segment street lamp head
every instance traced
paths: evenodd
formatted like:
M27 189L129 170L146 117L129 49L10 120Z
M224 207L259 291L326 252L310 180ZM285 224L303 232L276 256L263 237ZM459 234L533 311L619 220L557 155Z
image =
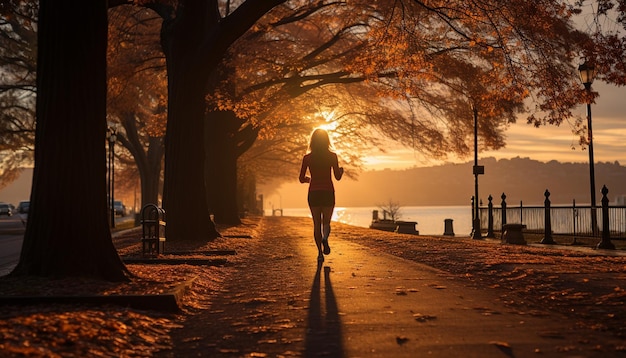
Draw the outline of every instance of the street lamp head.
M109 142L114 143L117 139L117 134L118 124L114 122L110 121L107 121L107 137L109 141Z
M590 87L594 80L597 72L595 67L593 63L589 63L586 61L578 67L579 75L580 73L581 82L584 84L585 88L590 89Z

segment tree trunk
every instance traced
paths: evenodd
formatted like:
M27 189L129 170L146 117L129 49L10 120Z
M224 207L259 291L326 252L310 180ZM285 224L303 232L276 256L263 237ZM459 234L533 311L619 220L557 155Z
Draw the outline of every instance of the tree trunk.
M37 103L36 115L35 162L28 220L20 260L12 275L29 275L62 277L85 276L109 280L127 280L129 274L113 246L109 227L106 185L106 58L107 36L107 0L82 1L61 1L41 0L38 26ZM74 15L77 8L81 8L81 16Z
M209 126L206 131L207 145L207 154L210 159L210 167L215 175L210 175L207 171L207 183L209 194L209 204L212 209L216 222L222 224L236 225L240 223L241 205L241 197L238 193L238 189L243 187L239 183L237 162L239 157L249 149L257 138L258 130L246 123L244 119L238 118L233 111L214 111L209 114L207 122Z
M147 166L145 175L145 181L142 177L142 207L148 204L160 205L159 196L161 185L162 164L164 152L164 146L161 138L151 138L150 140L149 149L146 156L147 162Z
M209 125L207 129L207 155L211 158L210 165L207 165L205 174L209 193L209 200L210 206L214 215L215 222L220 224L237 225L241 223L237 202L237 157L233 137L240 123L232 112L212 112L207 122Z
M168 118L165 148L165 166L163 200L167 221L166 231L168 239L178 240L212 238L220 236L210 218L207 202L207 192L203 175L205 163L204 124L206 104L205 98L209 76L221 63L229 47L267 12L286 0L245 0L236 10L222 20L217 1L202 1L182 0L178 3L176 15L172 16L166 11L159 11L164 18L161 41L167 61L169 99L168 106ZM220 174L214 171L207 175L212 176Z
M169 101L172 108L168 123L166 142L165 176L163 202L167 220L166 233L169 240L181 240L212 239L220 236L211 220L206 199L206 189L203 174L205 158L204 151L202 113L197 112L198 107L204 110L203 95L198 98L192 98L202 92L191 92L181 91Z
M197 2L189 1L182 7L176 21L162 33L166 38L162 39L164 51L167 61L169 98L167 131L165 143L165 162L163 204L166 214L166 235L169 240L182 240L213 239L220 236L210 216L206 199L207 195L203 174L205 162L204 137L204 127L205 91L209 70L205 62L200 60L198 54L204 39L202 35L206 30L208 9L206 7L208 2Z
M248 214L258 215L263 214L258 209L257 203L256 186L256 179L254 173L241 167L238 170L238 200L239 210L245 214L250 213Z
M159 198L161 178L161 173L164 148L163 143L161 138L149 138L148 152L140 151L141 156L135 156L135 161L139 170L141 193L141 202L139 207L135 209L135 225L141 225L141 218L140 216L142 208L148 204L152 204L160 206Z
M159 137L149 137L147 141L147 151L145 142L140 138L135 117L135 113L124 113L122 123L124 128L125 136L118 135L119 140L122 144L131 154L137 167L139 173L141 186L141 204L139 208L135 208L135 212L139 213L141 209L147 204L151 204L160 205L159 198L164 147L163 138ZM136 224L140 224L137 219Z

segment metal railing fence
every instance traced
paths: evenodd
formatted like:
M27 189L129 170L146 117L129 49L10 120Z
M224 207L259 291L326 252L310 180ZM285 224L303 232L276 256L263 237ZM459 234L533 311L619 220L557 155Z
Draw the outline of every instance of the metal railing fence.
M601 225L593 231L591 216L592 206L559 206L550 206L551 227L554 234L559 234L577 236L600 237L602 232ZM545 228L545 207L541 206L506 206L506 223L518 223L526 225L526 231L533 232L542 232ZM626 239L626 206L609 206L608 211L610 237L618 239ZM492 213L493 219L493 229L500 232L503 224L502 207L493 207ZM481 221L481 228L486 232L488 228L489 211L488 207L479 207L479 213ZM601 208L596 206L596 211L597 223L602 223L603 217Z

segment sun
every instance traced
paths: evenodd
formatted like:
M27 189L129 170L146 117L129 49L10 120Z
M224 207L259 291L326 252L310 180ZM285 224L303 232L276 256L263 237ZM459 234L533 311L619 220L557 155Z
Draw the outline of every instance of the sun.
M316 113L316 118L320 118L322 120L321 123L315 128L320 128L325 130L329 132L329 133L334 131L339 125L339 121L336 120L336 115L334 111L324 111Z

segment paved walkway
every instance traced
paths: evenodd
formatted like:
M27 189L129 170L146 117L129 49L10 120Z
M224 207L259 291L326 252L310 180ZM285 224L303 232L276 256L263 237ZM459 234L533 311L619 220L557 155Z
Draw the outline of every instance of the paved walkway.
M177 352L189 352L184 356L229 357L274 357L278 356L335 357L557 357L579 356L576 347L593 338L571 329L572 325L564 316L521 314L501 305L493 290L480 289L446 273L389 255L373 251L342 238L342 233L330 233L331 253L322 265L317 266L317 251L312 240L310 219L265 217L262 222L258 238L250 240L254 250L235 267L224 292L217 293L210 309L191 318L174 338ZM608 356L587 347L583 356Z

